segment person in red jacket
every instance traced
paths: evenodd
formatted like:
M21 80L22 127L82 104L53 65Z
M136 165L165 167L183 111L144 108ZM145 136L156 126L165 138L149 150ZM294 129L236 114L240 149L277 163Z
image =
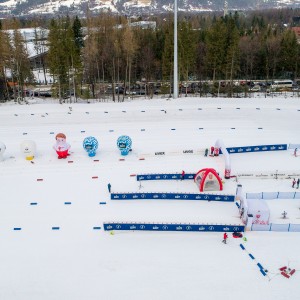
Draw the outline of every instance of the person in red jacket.
M225 232L223 236L223 241L222 241L225 245L227 242L228 236L226 232Z
M184 180L185 173L184 169L181 174L181 180Z
M219 148L215 148L214 151L214 156L219 156Z

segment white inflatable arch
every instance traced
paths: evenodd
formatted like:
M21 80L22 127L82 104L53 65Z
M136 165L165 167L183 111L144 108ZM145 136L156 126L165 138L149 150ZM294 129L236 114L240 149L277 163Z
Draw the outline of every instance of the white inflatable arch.
M221 149L223 156L224 154L225 162L225 176L224 174L225 179L229 179L231 174L231 166L230 157L228 152L222 140L220 139L218 139L215 144L215 148L217 148Z

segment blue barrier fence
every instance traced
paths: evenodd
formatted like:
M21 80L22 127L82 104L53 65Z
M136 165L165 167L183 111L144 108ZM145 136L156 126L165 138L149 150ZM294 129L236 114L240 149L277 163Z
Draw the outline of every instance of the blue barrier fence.
M252 224L251 229L251 231L267 231L286 232L300 232L300 224L277 224L271 223L267 225L264 225Z
M200 232L244 232L246 226L240 225L226 225L204 224L180 224L182 223L174 224L169 224L155 223L151 224L147 223L103 223L104 227L104 230L109 231L115 230L134 231L174 231L181 232L179 231Z
M252 146L234 147L226 148L229 154L242 153L256 152L269 151L283 151L288 149L288 145L286 144L275 144L273 145L262 145Z
M141 175L136 175L136 177L137 181L152 180L180 180L181 178L181 174L139 174ZM185 180L193 180L196 174L195 173L193 174L185 174L184 177Z
M249 199L263 199L267 200L278 199L300 199L300 192L260 192L258 193L246 193L246 198Z
M227 195L205 194L200 194L180 193L111 193L111 200L196 200L213 201L230 202L234 202L236 196L232 195Z
M259 270L263 276L267 276L268 278L267 273L268 271L263 267L261 263L257 262L255 261L257 261L255 257L254 258L253 254L249 253L248 251L243 244L240 244L241 249L248 254L251 259L256 262L257 267L258 265Z

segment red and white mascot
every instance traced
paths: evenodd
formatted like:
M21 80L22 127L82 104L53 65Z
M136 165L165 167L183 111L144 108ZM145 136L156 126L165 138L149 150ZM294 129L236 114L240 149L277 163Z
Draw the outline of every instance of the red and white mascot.
M71 146L66 142L66 135L62 133L58 133L56 136L56 143L53 147L56 152L58 155L58 159L67 158L68 155L70 155L68 152Z

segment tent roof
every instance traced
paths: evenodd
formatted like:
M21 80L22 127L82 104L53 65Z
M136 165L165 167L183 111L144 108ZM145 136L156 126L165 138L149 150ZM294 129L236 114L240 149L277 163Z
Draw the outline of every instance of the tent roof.
M265 211L269 212L269 208L266 202L262 199L246 199L247 203L248 211L256 211L258 210L262 212Z

